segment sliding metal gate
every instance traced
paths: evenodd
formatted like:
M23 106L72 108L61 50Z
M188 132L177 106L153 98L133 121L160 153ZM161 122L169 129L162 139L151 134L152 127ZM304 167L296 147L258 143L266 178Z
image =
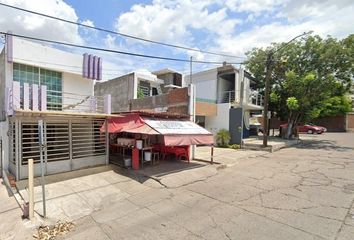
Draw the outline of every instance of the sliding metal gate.
M46 146L44 150L44 157L46 174L50 174L68 171L72 170L96 165L105 164L106 150L105 133L100 130L104 123L105 119L85 119L73 118L60 120L52 119L43 119L44 127L44 134L46 141ZM17 119L10 123L10 163L14 164L16 168L16 173L17 179L22 179L27 178L27 170L28 159L34 159L35 167L35 175L39 175L40 171L39 166L39 150L38 127L38 119Z

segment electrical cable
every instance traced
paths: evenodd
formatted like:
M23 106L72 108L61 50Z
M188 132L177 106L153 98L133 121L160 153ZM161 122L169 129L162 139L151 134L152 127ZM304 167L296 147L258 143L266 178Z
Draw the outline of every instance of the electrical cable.
M181 49L186 50L203 53L207 54L220 56L232 58L247 58L245 57L237 56L226 54L214 52L187 47L179 45L169 44L171 43L165 43L157 41L131 35L111 30L93 26L61 18L45 14L14 6L2 3L0 3L0 6L2 6L29 13L56 20L71 24L74 24L83 27L100 31L112 34L119 35L123 37L130 38L136 40L147 42L155 44L162 45L168 47L177 48Z
M49 43L79 48L105 52L114 53L132 56L163 60L172 61L182 62L186 62L190 63L190 60L184 59L166 57L150 55L134 53L122 51L119 51L110 49L87 46L70 43L69 43L46 39L33 37L22 35L0 31L0 34L10 35L16 37L32 40ZM192 62L194 63L207 64L217 64L215 65L223 64L223 62L207 61L202 61L196 60ZM228 62L228 64L242 64L245 62L238 62L236 63Z

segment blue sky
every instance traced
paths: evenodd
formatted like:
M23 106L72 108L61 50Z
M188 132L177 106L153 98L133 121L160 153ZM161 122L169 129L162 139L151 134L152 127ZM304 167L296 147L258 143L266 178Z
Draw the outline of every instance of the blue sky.
M243 60L246 52L255 47L265 47L272 42L286 41L305 31L313 30L317 34L323 36L330 35L341 38L353 33L352 24L354 20L354 4L352 0L315 0L311 1L303 0L294 1L288 0L172 0L130 1L106 0L102 1L86 0L0 0L1 2L63 18L144 38L211 51L224 53L244 57L234 59L159 46L135 41L110 34L94 31L28 14L0 7L0 31L11 30L15 33L32 36L118 50L145 54L187 59L191 56L196 60L239 62ZM152 71L167 67L175 69L183 73L189 71L189 64L131 57L114 54L96 53L104 58L104 67L107 71L106 79L135 70L145 69ZM193 69L200 70L215 67L214 65L194 64ZM66 49L73 52L82 53L81 49Z

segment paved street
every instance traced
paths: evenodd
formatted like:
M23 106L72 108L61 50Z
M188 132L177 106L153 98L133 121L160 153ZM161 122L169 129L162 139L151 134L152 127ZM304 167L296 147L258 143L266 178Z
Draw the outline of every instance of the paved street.
M200 180L195 180L180 186L167 187L152 179L140 179L140 182L120 172L110 171L48 185L48 206L49 217L73 220L76 224L75 230L65 236L65 239L302 239L354 239L354 133L327 133L323 135L315 135L300 145L269 154L262 153L258 156L245 157L237 160L237 163L226 168L216 169L216 174L212 174ZM7 198L2 190L0 198L3 205L0 214L0 239L31 239L33 231L26 222L21 221L19 211L11 198ZM38 202L36 206L39 212L42 206ZM239 151L233 151L236 156Z

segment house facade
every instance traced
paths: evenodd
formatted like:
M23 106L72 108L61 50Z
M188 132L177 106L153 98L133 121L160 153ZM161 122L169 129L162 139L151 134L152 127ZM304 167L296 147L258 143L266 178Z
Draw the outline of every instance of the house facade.
M77 55L40 44L7 35L5 45L0 55L0 87L1 139L2 153L1 166L3 171L11 173L18 180L27 178L28 174L27 167L28 159L34 159L36 176L40 175L39 119L43 124L43 137L44 141L43 156L45 168L45 174L50 174L74 170L86 167L108 163L108 147L106 143L107 135L100 131L110 113L110 96L94 96L94 81L102 78L102 59L97 56L87 54Z
M101 95L110 94L112 102L112 112L117 113L121 112L140 111L167 112L173 112L181 114L189 114L189 92L188 88L183 87L183 75L170 69L164 69L152 73L147 71L136 71L104 82L96 83L95 88L95 95Z
M96 83L94 89L95 95L101 95L110 94L112 97L112 112L126 112L130 111L130 100L135 99L162 94L161 85L163 84L163 80L157 78L157 76L147 71L140 72L136 71L101 83Z
M238 69L231 65L224 64L222 67L215 68L199 72L186 76L186 81L195 84L196 92L196 122L203 126L210 131L215 134L222 129L230 130L231 138L231 143L240 143L241 139L249 135L249 118L254 113L260 113L263 109L263 97L255 88L255 79L248 73L242 69Z

